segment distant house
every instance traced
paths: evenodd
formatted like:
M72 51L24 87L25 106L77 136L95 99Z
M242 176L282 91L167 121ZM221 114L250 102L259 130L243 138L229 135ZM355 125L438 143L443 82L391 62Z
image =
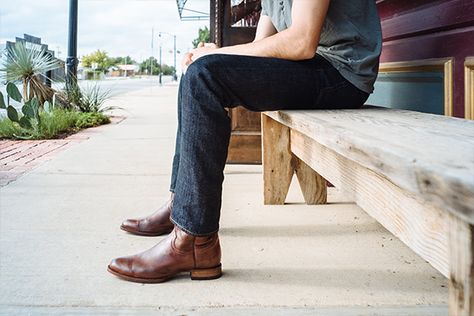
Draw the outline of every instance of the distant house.
M125 64L123 65L118 65L111 68L110 75L112 77L127 77L134 76L138 73L139 69L139 65L129 64Z

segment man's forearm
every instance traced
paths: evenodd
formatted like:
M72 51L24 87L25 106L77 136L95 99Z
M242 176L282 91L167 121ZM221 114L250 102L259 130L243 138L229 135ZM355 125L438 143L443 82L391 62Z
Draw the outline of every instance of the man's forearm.
M273 35L251 43L244 44L220 48L214 52L216 53L254 56L263 57L271 57L292 60L300 60L312 58L316 52L316 48L314 44L308 42L306 38L301 36L296 36L290 28Z

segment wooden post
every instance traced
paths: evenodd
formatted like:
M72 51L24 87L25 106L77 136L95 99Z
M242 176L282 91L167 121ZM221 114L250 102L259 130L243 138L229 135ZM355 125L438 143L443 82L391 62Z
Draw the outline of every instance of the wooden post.
M292 155L290 149L290 129L262 113L262 143L263 147L262 158L263 164L264 204L276 204L280 205L284 204L289 188L294 172L294 166L292 163Z
M303 161L297 157L293 155L293 162L298 180L306 203L309 205L322 204L326 204L327 200L327 184L326 180L310 167Z
M474 316L474 266L473 261L474 255L474 226L464 221L453 215L450 215L449 239L450 261L449 305L449 316Z

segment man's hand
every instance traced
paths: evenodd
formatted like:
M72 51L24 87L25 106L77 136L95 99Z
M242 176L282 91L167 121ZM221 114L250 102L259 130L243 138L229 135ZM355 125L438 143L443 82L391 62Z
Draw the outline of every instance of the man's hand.
M215 53L218 48L217 44L211 43L205 43L201 42L196 49L192 50L191 53L192 54L191 58L193 62L202 57L211 54Z
M183 73L185 73L190 64L201 57L214 53L219 48L216 44L212 43L207 43L199 42L198 47L190 52L185 54L181 64Z
M190 53L186 53L183 58L181 64L182 73L185 73L188 67L192 62L192 54Z

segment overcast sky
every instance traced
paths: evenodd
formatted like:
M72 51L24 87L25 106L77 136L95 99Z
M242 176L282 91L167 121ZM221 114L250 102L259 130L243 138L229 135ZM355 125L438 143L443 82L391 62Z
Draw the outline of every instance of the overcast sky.
M78 47L79 57L99 49L107 51L110 56L124 56L129 55L138 61L148 58L152 52L151 43L152 27L155 31L155 37L153 55L158 57L158 31L177 34L177 49L185 52L192 48L192 40L197 37L199 27L207 26L210 21L180 21L175 0L79 0ZM14 40L16 36L23 37L24 33L40 37L53 51L60 51L59 58L65 59L67 52L68 6L68 0L0 0L0 44ZM173 61L173 40L171 36L162 35L163 62L172 65ZM186 8L209 12L209 0L188 0Z

